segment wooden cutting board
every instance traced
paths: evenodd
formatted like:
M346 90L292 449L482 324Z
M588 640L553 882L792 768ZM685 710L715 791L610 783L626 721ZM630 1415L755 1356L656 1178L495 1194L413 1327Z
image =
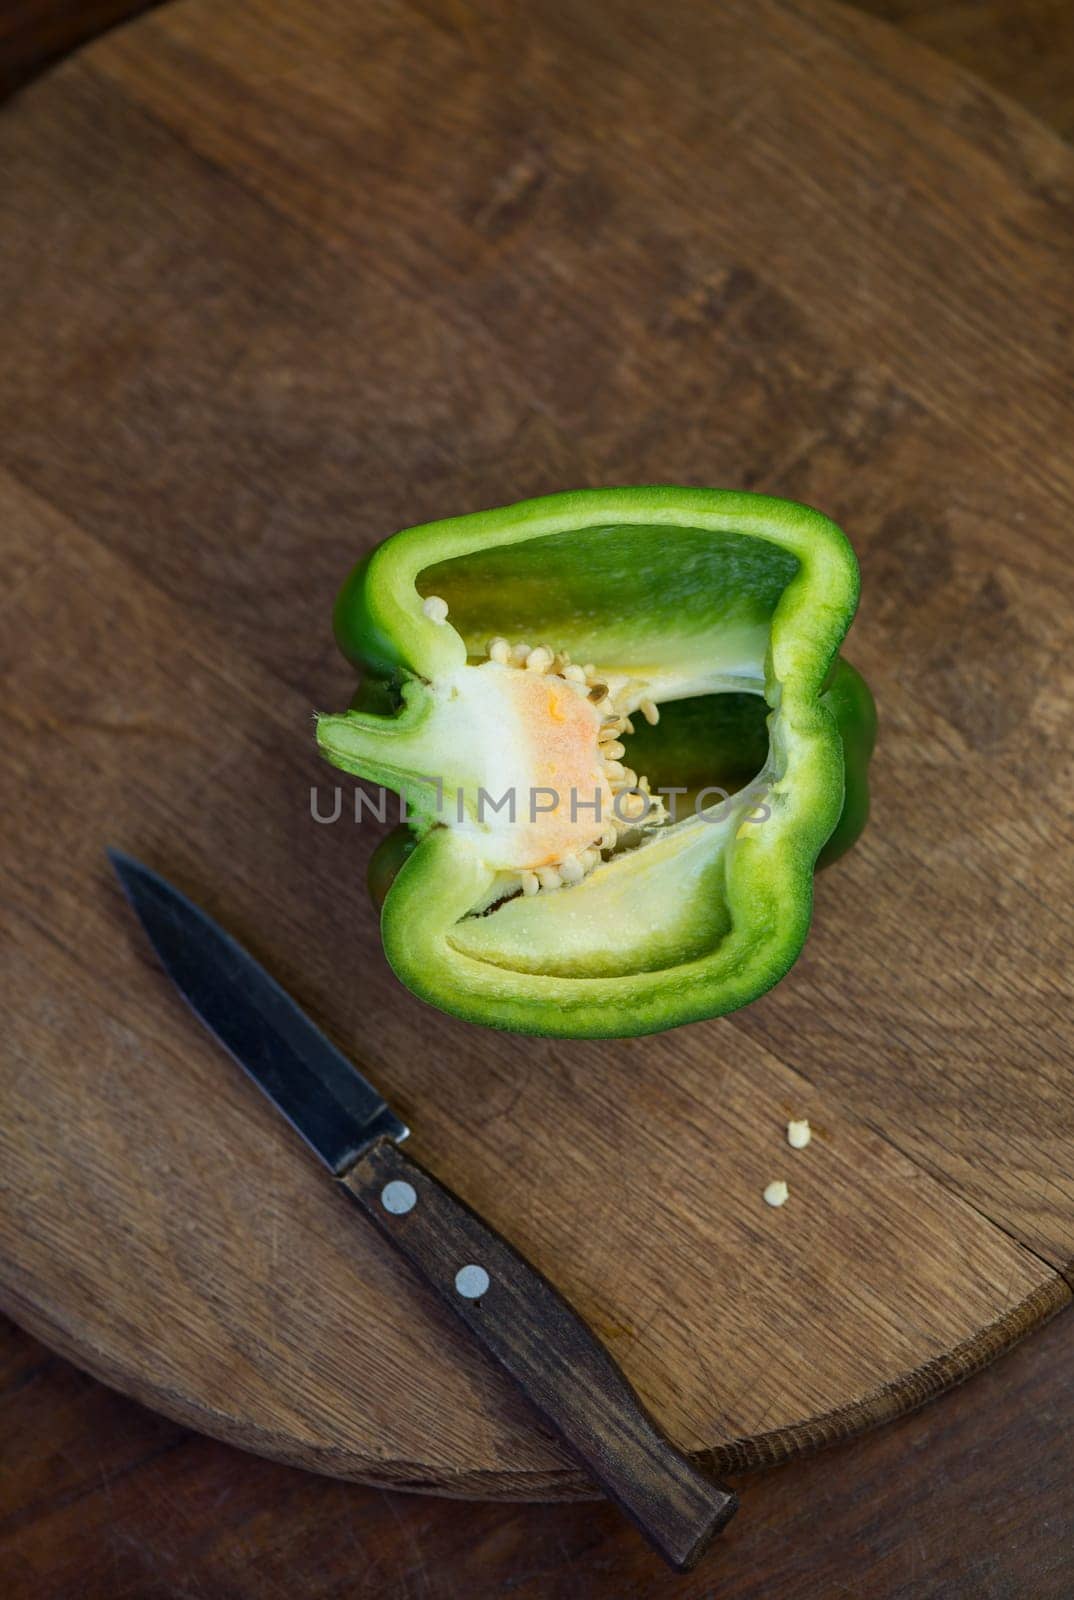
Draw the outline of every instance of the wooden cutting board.
M536 4L181 0L110 36L9 106L0 119L5 355L0 380L0 519L5 559L4 981L0 1297L16 1317L83 1366L161 1410L240 1445L343 1476L461 1495L548 1498L587 1492L553 1441L348 1207L273 1113L195 1024L160 975L105 868L104 845L118 843L170 875L248 943L414 1124L414 1150L552 1275L590 1320L676 1440L728 1469L759 1466L898 1414L968 1374L1070 1301L1074 1247L1074 1074L1069 1043L1072 765L1071 151L982 87L868 20L812 2ZM351 681L329 638L333 592L356 555L398 526L564 487L652 480L754 487L815 502L847 527L863 560L864 600L848 653L875 685L883 719L872 827L856 852L822 878L807 953L776 991L736 1017L627 1043L535 1041L479 1031L421 1006L387 972L362 881L374 831L313 821L339 777L315 757L311 712L344 705ZM815 1142L793 1153L783 1138L788 1117L809 1117ZM760 1196L780 1176L792 1197L776 1212Z

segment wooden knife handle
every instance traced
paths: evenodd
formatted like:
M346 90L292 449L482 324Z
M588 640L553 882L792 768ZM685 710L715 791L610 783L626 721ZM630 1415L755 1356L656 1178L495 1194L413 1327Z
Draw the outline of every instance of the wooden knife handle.
M662 1434L613 1360L582 1319L549 1281L464 1203L390 1139L374 1144L341 1179L352 1197L509 1374L603 1489L632 1519L660 1554L677 1570L688 1571L738 1507L736 1497L709 1478Z

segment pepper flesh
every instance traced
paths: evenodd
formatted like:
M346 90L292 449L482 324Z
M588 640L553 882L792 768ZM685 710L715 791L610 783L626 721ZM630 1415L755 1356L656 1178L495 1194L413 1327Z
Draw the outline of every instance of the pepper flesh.
M863 825L875 717L867 687L837 653L857 603L858 569L846 537L821 513L788 501L728 491L660 487L579 491L406 530L388 540L354 569L336 604L336 638L364 676L351 711L318 719L319 747L334 764L407 794L415 844L378 849L372 867L383 897L382 932L389 962L413 991L442 1008L486 1025L564 1036L636 1035L733 1010L769 988L795 960L807 932L816 858L846 849ZM655 787L675 786L690 803L677 819L636 815L647 780ZM532 812L536 790L555 791L559 808ZM516 795L516 819L490 806L510 788ZM605 803L599 820L588 809L598 794ZM705 797L720 784L731 798ZM580 790L577 814L564 802ZM606 802L619 798L614 824Z

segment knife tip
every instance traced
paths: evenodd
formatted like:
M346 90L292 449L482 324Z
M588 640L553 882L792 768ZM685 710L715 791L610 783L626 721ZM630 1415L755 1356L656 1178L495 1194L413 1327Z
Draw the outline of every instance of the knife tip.
M134 875L145 870L141 863L125 852L115 847L106 847L105 853L121 884L126 887Z

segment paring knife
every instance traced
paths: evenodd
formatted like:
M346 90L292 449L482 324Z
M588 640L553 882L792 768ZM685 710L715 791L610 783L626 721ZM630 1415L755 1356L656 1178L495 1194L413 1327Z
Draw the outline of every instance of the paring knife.
M675 1569L688 1571L738 1507L735 1495L713 1481L663 1435L603 1345L549 1281L461 1200L399 1147L409 1130L359 1071L339 1052L258 963L212 919L156 873L120 851L108 851L113 867L167 974L202 1022L278 1108L364 1212L511 1377L594 1479Z

